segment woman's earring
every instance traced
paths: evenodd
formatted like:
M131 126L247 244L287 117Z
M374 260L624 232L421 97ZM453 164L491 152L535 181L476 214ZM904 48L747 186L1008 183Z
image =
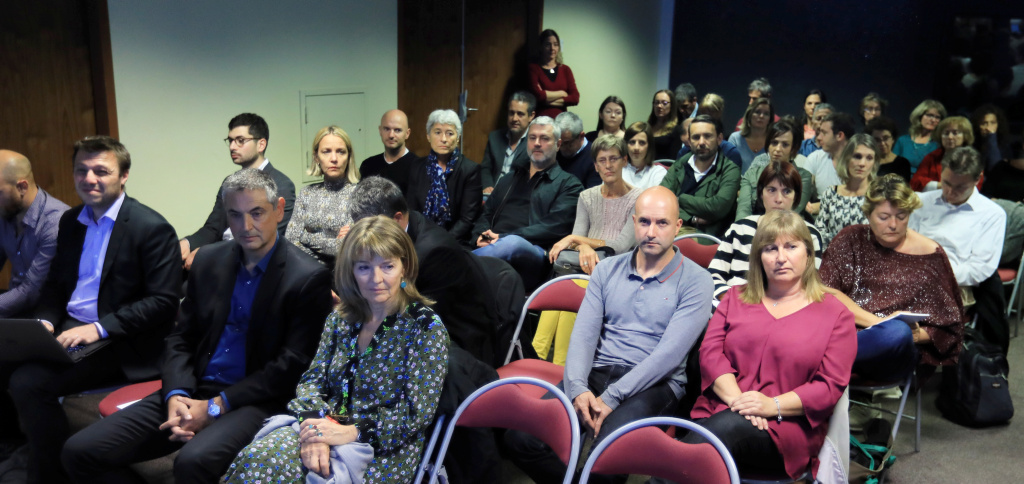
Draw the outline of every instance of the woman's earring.
M406 288L407 284L403 279L400 285L400 286L402 289Z

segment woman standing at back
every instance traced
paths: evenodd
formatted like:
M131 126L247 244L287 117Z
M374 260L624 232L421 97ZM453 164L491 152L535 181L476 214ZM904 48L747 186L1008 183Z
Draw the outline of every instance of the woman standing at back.
M554 118L559 114L566 111L566 107L578 105L580 97L571 68L562 63L561 45L559 36L554 30L548 29L540 33L540 47L536 62L529 64L530 89L537 99L538 105L536 115Z

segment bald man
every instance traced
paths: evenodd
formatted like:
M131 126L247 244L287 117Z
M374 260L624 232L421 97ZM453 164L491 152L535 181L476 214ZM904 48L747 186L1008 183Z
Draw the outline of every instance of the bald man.
M360 174L362 179L372 176L380 176L390 180L397 184L404 194L407 190L410 166L419 157L405 146L410 133L409 122L407 116L403 111L395 109L387 112L383 115L379 129L381 140L385 147L385 152L365 159L360 166Z
M0 294L0 317L6 318L26 314L35 306L56 250L56 242L60 217L70 207L36 185L30 161L24 156L14 151L0 150L0 245L2 249L0 256L0 267L7 260L11 261L12 271L8 290Z
M673 413L685 389L687 355L707 325L711 311L713 283L707 271L681 254L673 245L675 234L682 225L677 198L671 190L660 186L646 189L637 200L633 219L637 246L633 251L608 258L600 262L593 273L571 335L562 387L580 416L583 430L590 430L596 437L595 444L623 425L642 418ZM567 470L549 446L523 432L508 431L505 438L517 466L537 482L557 482ZM599 476L612 482L625 482L627 476Z

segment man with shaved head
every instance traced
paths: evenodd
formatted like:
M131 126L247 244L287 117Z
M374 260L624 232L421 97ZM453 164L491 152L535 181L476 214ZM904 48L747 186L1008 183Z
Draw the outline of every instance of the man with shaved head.
M681 254L672 243L681 223L676 194L664 187L651 187L638 198L633 218L637 247L633 251L608 258L599 263L592 275L571 335L562 388L573 403L585 430L590 430L595 437L594 446L618 428L630 422L648 417L672 413L683 395L686 383L685 367L687 355L707 325L711 311L713 284L707 271ZM505 439L513 453L513 462L537 482L556 482L567 470L549 446L524 432L508 431ZM625 482L625 476L601 476L617 482Z
M362 179L372 176L380 176L390 180L397 184L404 194L407 190L409 174L411 165L419 157L405 146L410 134L409 122L406 114L402 110L395 109L386 112L383 116L379 128L380 138L386 149L383 153L364 159L359 168Z
M36 185L30 161L24 156L14 151L0 150L0 230L0 267L7 260L11 261L12 271L8 290L0 295L0 317L11 317L26 313L35 306L56 250L56 242L60 217L70 207Z

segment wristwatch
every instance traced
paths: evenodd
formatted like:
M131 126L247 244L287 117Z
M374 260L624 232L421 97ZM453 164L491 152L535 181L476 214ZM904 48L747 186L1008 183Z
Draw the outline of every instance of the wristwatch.
M208 402L208 416L215 420L221 416L222 410L220 406L216 404L214 399L210 399Z

